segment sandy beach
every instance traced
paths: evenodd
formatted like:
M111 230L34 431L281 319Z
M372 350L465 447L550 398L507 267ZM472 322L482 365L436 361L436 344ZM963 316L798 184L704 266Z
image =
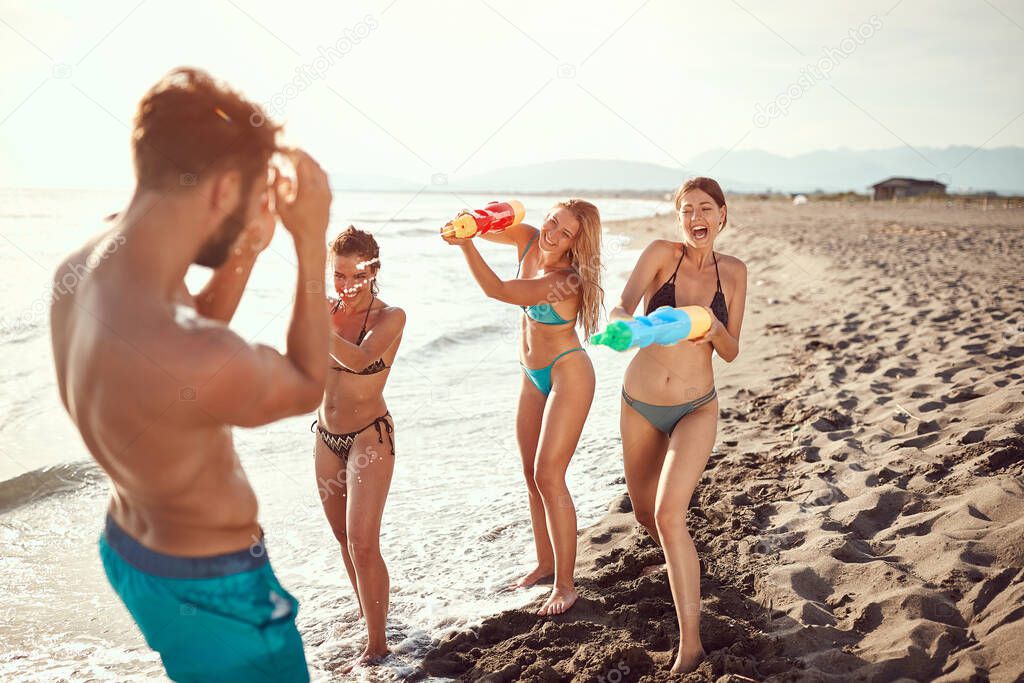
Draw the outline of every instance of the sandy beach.
M1024 672L1024 408L1024 284L1019 263L1024 247L1024 211L930 207L900 203L814 203L796 207L785 201L738 200L730 204L730 227L716 246L748 263L749 287L740 358L730 365L715 359L722 411L717 445L688 514L702 564L703 640L709 656L685 681L822 680L1016 681ZM581 599L567 615L539 619L526 607L486 619L477 629L449 634L424 660L423 675L493 681L666 681L678 633L665 572L642 575L643 567L661 562L658 548L634 522L624 494L597 525L581 530L578 575ZM677 233L673 217L659 217L611 226L635 238L632 246ZM621 459L618 434L608 434L608 458Z

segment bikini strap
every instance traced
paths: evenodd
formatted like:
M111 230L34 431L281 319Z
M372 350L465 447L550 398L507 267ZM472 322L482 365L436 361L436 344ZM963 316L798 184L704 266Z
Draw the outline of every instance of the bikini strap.
M368 320L369 315L372 309L375 298L376 297L372 296L371 301L363 321L361 331L357 340L357 345L361 344L366 333L366 324Z
M548 367L551 367L560 359L564 356L570 353L577 351L586 351L581 347L576 347L563 352L557 356L555 358Z
M537 238L539 234L539 230L531 237L522 253L522 254L519 258L516 276L518 278L521 271L521 267L523 262L533 243Z
M673 283L675 282L679 269L685 256L685 244L680 248L682 248L682 253L672 274L670 278L666 282L666 284Z
M717 288L717 292L721 293L723 292L721 284L716 255L712 251L716 273Z
M393 428L387 419L390 415L389 411L382 416L378 418L374 421L374 425L378 434L378 439L379 443L383 444L383 434L381 428L382 422L388 435L388 439L393 455L395 452L395 448L394 441L392 436L393 432Z

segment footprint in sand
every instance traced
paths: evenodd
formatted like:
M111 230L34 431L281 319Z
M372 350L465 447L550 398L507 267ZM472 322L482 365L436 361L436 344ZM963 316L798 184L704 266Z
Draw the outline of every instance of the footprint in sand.
M848 526L860 539L869 540L882 530L887 529L902 513L903 509L910 498L907 492L897 489L879 492L874 503L870 508L859 511L850 522Z
M934 317L930 318L930 322L937 323L944 323L959 319L963 312L957 308L951 308L946 312Z
M891 384L886 383L875 380L869 385L869 389L873 392L879 394L886 394L890 393L893 389Z
M1014 577L1018 573L1018 569L1010 567L1003 570L995 576L980 583L970 595L972 615L978 615L1001 593L1009 586ZM1020 570L1023 576L1024 570Z
M911 478L911 475L905 472L892 469L884 465L878 472L868 475L865 481L866 485L873 487L891 483L898 488L902 489L906 489L907 484Z
M992 442L993 449L987 453L984 465L988 472L994 474L1010 468L1024 461L1024 441L1018 437Z
M994 558L988 553L977 547L976 543L968 541L967 546L959 555L959 559L967 564L979 567L990 567L994 562Z
M886 370L883 374L884 376L897 379L901 379L916 376L917 372L915 369L904 366L897 366Z
M883 618L881 607L877 602L869 602L862 610L853 623L853 628L858 631L865 634L875 630L882 624Z
M922 449L937 442L940 438L938 434L931 433L905 440L895 444L890 448L909 448Z
M971 430L962 435L959 442L964 445L968 445L980 442L984 440L988 430L982 429L974 429L976 430Z
M869 544L864 541L853 538L846 538L842 545L830 552L831 556L841 562L853 564L861 564L879 561L893 563L900 562L902 558L882 552L878 553Z

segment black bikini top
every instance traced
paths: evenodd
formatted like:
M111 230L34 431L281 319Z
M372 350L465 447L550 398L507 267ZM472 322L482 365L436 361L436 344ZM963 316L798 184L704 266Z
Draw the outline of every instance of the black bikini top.
M360 375L369 375L381 372L389 367L385 362L383 358L379 358L360 371L356 371L343 366L331 366L332 370ZM369 314L372 309L375 298L372 298L363 321L360 333L356 341L356 345L360 345L364 338L367 332L366 325ZM331 312L333 316L340 307L341 299L340 297Z
M655 293L650 299L646 308L646 314L649 314L658 308L664 306L675 307L675 280L685 254L685 246L683 246L683 252L671 277ZM710 305L711 310L723 325L728 325L728 309L721 283L717 262L717 258L712 251L716 272L716 291Z

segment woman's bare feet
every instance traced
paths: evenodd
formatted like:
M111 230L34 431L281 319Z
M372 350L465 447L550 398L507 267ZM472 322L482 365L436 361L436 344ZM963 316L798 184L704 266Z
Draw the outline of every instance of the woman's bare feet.
M699 665L706 655L702 647L695 649L683 649L681 646L671 670L671 674L686 674L695 670Z
M578 594L573 587L556 587L552 589L551 595L538 611L537 614L543 616L561 614L571 608L578 598Z
M513 590L531 587L543 579L553 577L554 571L553 567L546 567L538 566L524 577L506 587L506 590Z
M361 655L350 663L339 670L339 673L344 674L350 673L356 668L375 665L379 663L390 654L390 650L385 646L382 648L370 648L368 645Z

